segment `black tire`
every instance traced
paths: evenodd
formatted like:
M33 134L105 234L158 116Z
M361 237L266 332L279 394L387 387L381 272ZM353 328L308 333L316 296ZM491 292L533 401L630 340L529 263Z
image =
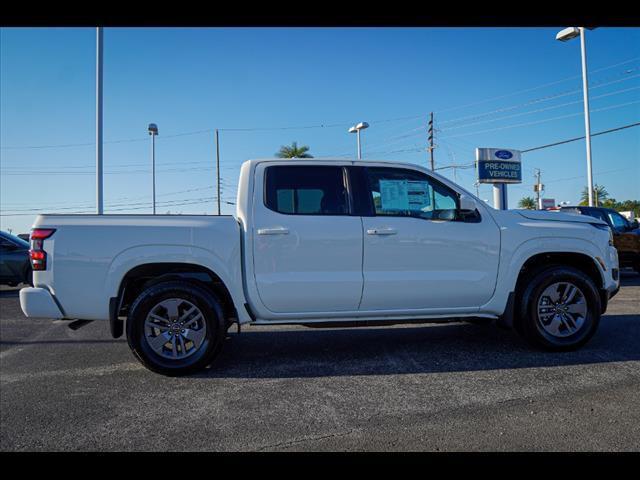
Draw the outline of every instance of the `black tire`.
M33 286L33 271L31 267L27 267L25 272L24 279L24 283L30 286Z
M519 299L517 310L518 315L516 329L530 344L543 349L553 351L568 351L577 349L587 343L595 333L599 324L601 313L601 301L596 286L591 278L578 269L567 266L551 266L532 273L526 280ZM578 287L583 296L586 303L586 313L582 325L573 333L564 337L555 336L546 331L538 315L538 303L546 288L558 282L566 282Z
M215 295L204 287L190 282L175 280L154 285L144 290L133 303L130 309L126 326L127 341L133 353L144 366L157 373L169 376L181 376L191 374L202 370L213 362L221 350L226 331L224 317L220 301ZM155 352L145 337L145 320L152 309L162 301L174 298L185 300L196 306L202 313L206 327L206 332L201 345L195 352L186 358L178 359L168 359Z

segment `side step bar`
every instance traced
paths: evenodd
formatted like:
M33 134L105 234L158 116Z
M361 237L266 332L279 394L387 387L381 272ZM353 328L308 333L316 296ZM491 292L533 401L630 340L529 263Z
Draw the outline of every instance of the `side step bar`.
M95 320L85 320L79 319L81 320L77 320L70 322L67 327L75 331L90 323L94 321Z

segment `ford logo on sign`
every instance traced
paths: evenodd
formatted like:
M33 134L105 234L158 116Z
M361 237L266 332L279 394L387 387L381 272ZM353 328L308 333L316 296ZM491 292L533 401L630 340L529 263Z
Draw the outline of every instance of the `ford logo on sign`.
M505 160L511 159L513 156L514 155L510 152L506 150L500 150L495 152L495 156L498 158Z

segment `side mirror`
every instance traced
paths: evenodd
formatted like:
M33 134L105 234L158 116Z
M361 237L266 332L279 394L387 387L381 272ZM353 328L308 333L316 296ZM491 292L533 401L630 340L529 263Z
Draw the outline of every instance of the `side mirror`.
M638 229L640 226L638 220L632 220L634 221L630 222L630 229L633 230Z
M477 209L477 205L476 201L472 198L464 194L461 194L459 200L460 210L464 212L472 212L476 210Z

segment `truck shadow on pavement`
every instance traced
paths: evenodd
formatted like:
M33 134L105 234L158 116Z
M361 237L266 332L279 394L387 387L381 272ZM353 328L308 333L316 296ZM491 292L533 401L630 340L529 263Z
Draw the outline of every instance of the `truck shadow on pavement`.
M603 317L598 331L588 344L578 351L559 353L540 351L529 346L513 332L502 330L494 326L480 326L469 324L445 324L416 327L388 327L263 331L245 332L231 336L213 367L190 378L284 378L364 375L384 375L549 367L632 361L640 360L640 314L610 315Z

